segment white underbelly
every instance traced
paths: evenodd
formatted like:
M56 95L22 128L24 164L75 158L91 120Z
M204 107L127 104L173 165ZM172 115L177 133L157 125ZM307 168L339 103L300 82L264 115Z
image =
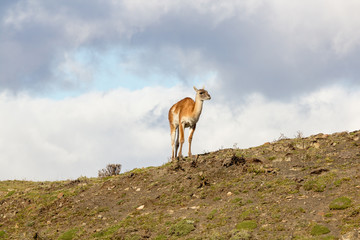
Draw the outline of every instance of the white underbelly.
M182 119L182 124L186 125L185 126L185 128L189 127L193 127L197 122L197 119L195 118L190 117L186 117Z

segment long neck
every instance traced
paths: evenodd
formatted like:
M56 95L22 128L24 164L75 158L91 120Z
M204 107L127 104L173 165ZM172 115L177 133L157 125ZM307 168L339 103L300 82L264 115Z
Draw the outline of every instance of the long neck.
M203 101L199 99L197 95L195 99L194 115L198 118L199 118L200 114L201 114L203 105Z

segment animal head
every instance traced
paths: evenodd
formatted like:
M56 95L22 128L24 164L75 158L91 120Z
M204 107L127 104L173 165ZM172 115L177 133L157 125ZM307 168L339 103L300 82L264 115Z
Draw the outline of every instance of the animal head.
M211 98L210 94L205 90L205 87L201 88L203 89L197 89L195 86L193 87L196 92L196 97L197 97L202 101L206 100L210 100Z

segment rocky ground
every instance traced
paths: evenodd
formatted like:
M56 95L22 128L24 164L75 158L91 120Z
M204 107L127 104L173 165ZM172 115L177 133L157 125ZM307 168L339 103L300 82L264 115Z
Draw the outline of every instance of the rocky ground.
M196 156L162 166L133 170L117 176L102 178L80 178L75 180L51 182L9 181L0 182L0 239L360 239L360 131L336 133L331 135L319 134L305 138L283 139L257 147L248 149L226 149Z

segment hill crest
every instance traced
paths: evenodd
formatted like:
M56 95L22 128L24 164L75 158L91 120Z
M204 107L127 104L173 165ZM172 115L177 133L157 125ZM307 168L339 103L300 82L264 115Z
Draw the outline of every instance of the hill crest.
M246 239L338 239L344 236L355 240L360 228L360 131L329 134L319 134L304 138L284 139L247 149L225 149L196 156L161 166L133 170L117 176L104 178L80 178L76 180L51 182L7 181L0 182L0 239Z

